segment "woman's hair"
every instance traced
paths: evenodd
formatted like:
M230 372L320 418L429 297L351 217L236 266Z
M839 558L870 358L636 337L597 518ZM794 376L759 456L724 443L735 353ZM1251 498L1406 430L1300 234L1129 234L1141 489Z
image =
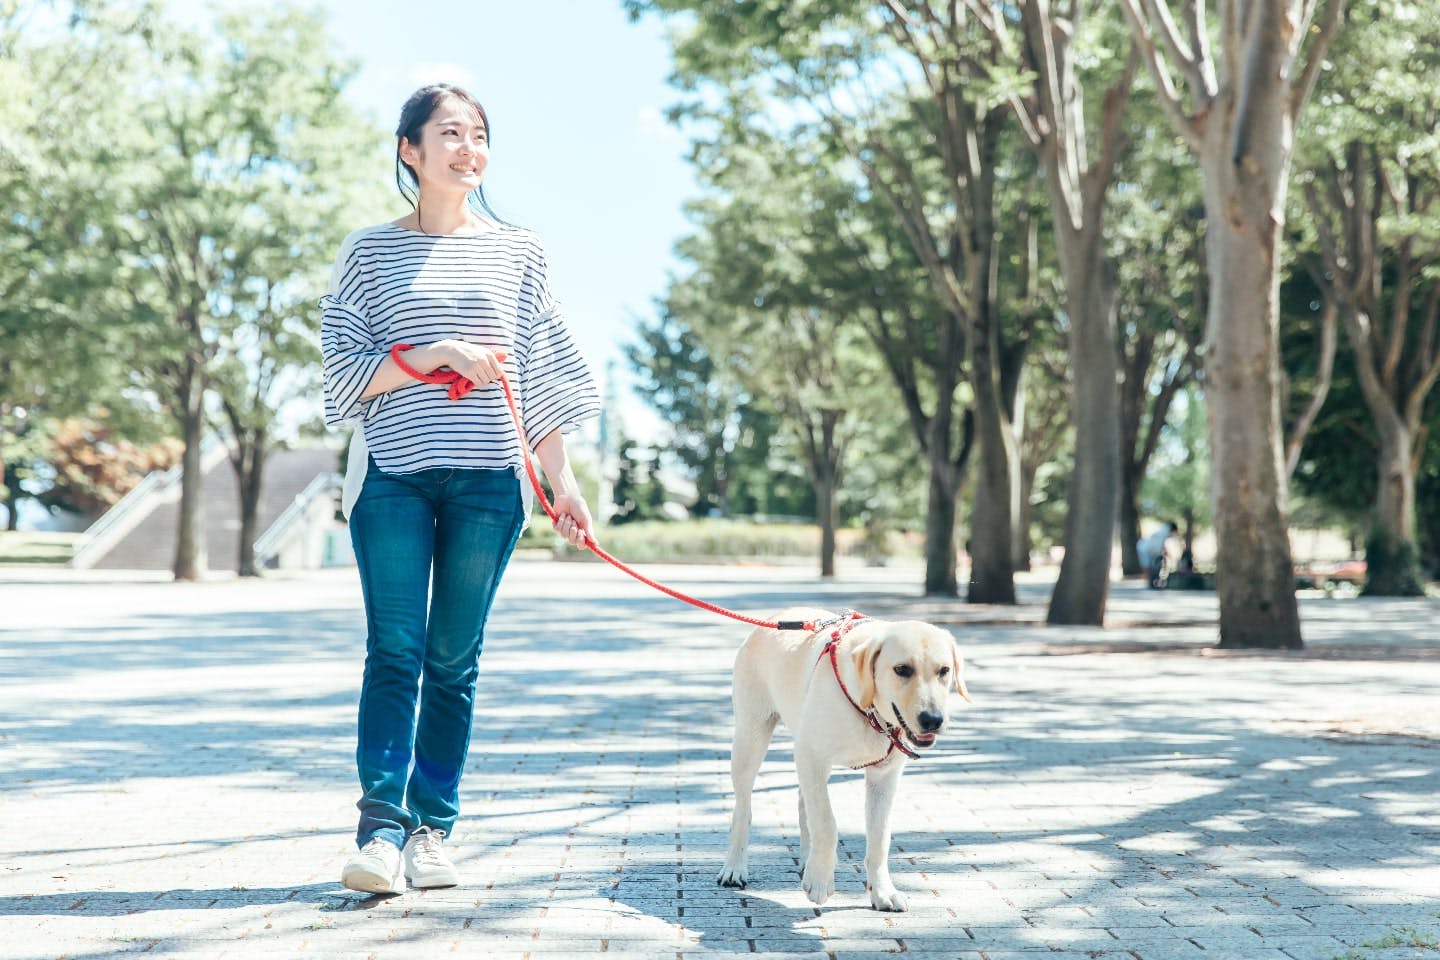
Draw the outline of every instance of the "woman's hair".
M454 100L474 111L478 116L488 139L491 133L488 117L482 105L466 90L456 85L445 83L436 83L420 88L411 95L404 104L396 130L396 180L400 193L418 213L418 177L414 169L400 156L400 141L404 140L417 147L422 137L422 129L445 100ZM485 196L483 184L470 194L469 199L473 209L502 224L510 225L496 215Z

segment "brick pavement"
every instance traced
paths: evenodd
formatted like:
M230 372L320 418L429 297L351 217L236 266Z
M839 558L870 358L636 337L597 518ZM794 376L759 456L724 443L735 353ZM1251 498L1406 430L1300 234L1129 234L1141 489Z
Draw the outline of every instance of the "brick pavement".
M1022 584L1022 607L1001 611L913 597L919 571L847 569L830 585L797 568L656 568L665 579L708 598L759 613L798 600L943 621L963 640L976 704L958 711L949 738L907 770L896 806L892 870L912 909L901 916L871 912L864 889L861 775L838 771L831 783L842 837L837 896L817 911L798 889L794 781L787 738L780 736L758 780L749 890L716 887L728 820L728 666L745 628L677 604L599 565L515 564L494 613L455 849L467 882L459 888L366 899L335 882L354 829L353 721L364 628L353 571L198 585L0 570L0 811L0 958L295 957L666 958L756 953L844 960L885 957L1309 960L1432 960L1440 955L1440 645L1434 601L1304 601L1311 656L1197 656L1213 633L1214 597L1116 586L1110 631L1042 628L1046 585Z

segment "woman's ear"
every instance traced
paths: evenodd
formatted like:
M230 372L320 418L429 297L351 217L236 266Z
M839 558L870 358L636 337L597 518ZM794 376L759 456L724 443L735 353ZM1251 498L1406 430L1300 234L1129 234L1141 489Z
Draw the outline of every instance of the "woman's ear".
M413 168L419 165L418 147L410 142L408 139L401 137L399 145L399 155L404 162Z
M873 707L876 694L876 678L875 665L883 645L883 632L871 629L856 640L850 649L850 655L859 679L859 685L856 701L860 709L868 711Z

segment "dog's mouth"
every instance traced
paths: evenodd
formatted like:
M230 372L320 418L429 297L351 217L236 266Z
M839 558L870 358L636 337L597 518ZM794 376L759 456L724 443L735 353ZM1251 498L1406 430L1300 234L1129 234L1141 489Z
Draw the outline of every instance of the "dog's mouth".
M916 734L906 722L899 708L892 702L892 712L910 741L918 747L925 748L933 746L938 738L938 733Z

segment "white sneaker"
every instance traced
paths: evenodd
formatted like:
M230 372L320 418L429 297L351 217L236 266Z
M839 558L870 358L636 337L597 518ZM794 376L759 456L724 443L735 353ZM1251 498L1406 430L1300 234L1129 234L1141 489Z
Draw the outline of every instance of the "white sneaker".
M347 861L342 871L341 884L348 889L375 894L396 894L405 892L405 880L401 852L394 844L377 837L370 841Z
M456 886L459 881L458 871L442 847L445 831L422 826L409 837L403 850L404 874L414 887L423 889Z

